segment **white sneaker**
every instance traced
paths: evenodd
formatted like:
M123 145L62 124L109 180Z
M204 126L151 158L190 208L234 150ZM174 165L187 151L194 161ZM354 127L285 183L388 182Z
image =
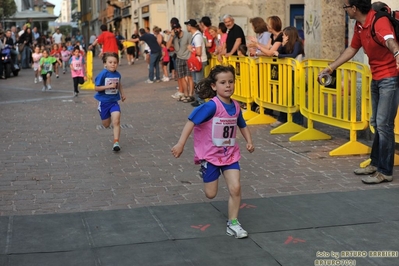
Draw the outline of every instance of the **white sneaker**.
M34 82L35 84L38 83L38 79L36 78L34 78Z
M42 82L42 78L43 77L39 76L39 82Z
M152 81L148 79L148 80L145 81L145 83L149 83L150 84L155 82L153 81Z
M43 92L47 91L46 90L46 86L43 86L42 91Z
M48 85L47 88L47 90L52 90L52 89L51 85Z
M168 82L169 80L169 78L167 77L165 77L163 78L162 79L163 82Z
M184 96L184 93L181 93L177 91L175 94L171 95L171 97L175 99L179 99Z
M237 219L233 219L233 220L227 222L227 229L226 234L230 236L235 236L235 238L244 238L248 237L248 232L243 229Z

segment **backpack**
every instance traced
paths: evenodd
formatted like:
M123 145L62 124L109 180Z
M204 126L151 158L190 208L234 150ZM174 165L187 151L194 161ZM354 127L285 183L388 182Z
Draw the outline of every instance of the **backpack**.
M393 26L396 37L396 40L399 41L399 11L395 11L390 8L389 6L385 5L379 5L377 6L373 7L377 13L375 14L371 29L371 35L374 41L380 45L385 47L385 45L381 44L376 38L375 29L374 29L376 21L380 18L383 17L387 17Z
M192 72L196 72L201 71L202 67L201 57L197 56L196 55L195 47L193 47L193 49L191 52L190 58L187 60L187 64L190 71ZM194 38L197 34L195 34L192 38L190 42L191 44Z

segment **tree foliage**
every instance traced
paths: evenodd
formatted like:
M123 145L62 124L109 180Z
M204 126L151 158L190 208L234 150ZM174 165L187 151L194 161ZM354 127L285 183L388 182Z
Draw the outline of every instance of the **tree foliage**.
M0 16L9 17L16 13L17 9L17 8L16 4L14 0L0 0L0 12L1 12Z

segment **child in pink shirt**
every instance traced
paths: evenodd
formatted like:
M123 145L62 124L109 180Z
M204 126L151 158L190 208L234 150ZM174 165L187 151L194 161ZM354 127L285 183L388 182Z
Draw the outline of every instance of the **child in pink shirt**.
M78 88L79 84L83 84L86 79L85 70L85 62L84 58L81 54L80 52L80 48L77 46L75 46L71 57L69 61L69 63L71 71L71 75L73 79L74 89L74 96L77 97L79 92Z
M189 119L184 127L178 142L171 150L173 155L177 158L182 154L185 144L192 131L194 130L194 139L195 163L201 165L201 173L205 188L205 196L211 199L216 196L218 188L218 179L221 172L224 176L230 195L228 203L228 218L226 234L238 238L244 238L249 235L241 226L237 219L241 200L240 171L239 161L240 157L240 152L236 137L238 127L247 142L246 147L251 154L254 150L254 147L249 129L247 127L238 103L230 97L234 94L235 71L233 66L216 65L210 72L209 76L198 83L198 95L201 99L212 98L211 100L199 106L190 114Z

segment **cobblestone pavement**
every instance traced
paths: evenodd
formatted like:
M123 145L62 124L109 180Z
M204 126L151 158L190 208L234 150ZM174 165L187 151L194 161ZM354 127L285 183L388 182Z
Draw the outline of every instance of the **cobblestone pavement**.
M33 84L33 70L21 70L20 76L0 81L0 113L2 121L0 147L0 215L22 215L136 208L144 206L181 204L208 201L203 194L203 183L197 173L198 167L193 164L192 137L189 141L181 158L175 159L171 154L170 150L177 140L191 110L191 105L175 101L170 96L176 92L177 81L149 84L143 83L147 78L147 65L142 59L129 67L124 59L119 69L123 77L123 83L128 100L121 104L122 116L121 153L112 153L112 129L101 129L101 122L96 109L96 102L93 97L94 91L81 91L79 97L73 97L72 80L69 73L52 78L52 91L41 92L42 84ZM330 157L328 152L348 141L349 132L316 123L316 127L333 136L331 141L288 142L290 135L269 135L270 125L250 126L256 148L252 155L242 150L242 198L259 198L277 196L399 187L399 178L392 182L373 186L364 185L352 172L368 156ZM216 200L227 200L228 194L223 180ZM96 57L94 69L95 75L102 67L101 60ZM245 144L241 135L238 139L242 148ZM394 176L399 172L395 169Z

